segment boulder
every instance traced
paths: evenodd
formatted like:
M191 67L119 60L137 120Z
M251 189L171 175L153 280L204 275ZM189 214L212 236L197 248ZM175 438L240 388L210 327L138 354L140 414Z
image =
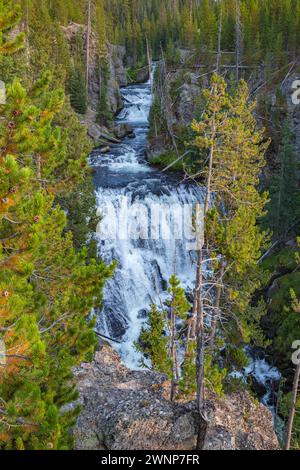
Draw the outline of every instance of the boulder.
M100 139L102 135L102 131L100 126L98 124L94 123L89 123L87 131L89 137L96 142Z
M147 66L143 68L138 70L137 72L136 79L136 83L144 83L148 81L150 77L149 71L149 67Z
M110 152L110 147L108 146L102 146L98 148L100 149L99 150L101 154L105 154Z
M117 138L121 139L127 137L125 136L130 136L134 135L132 125L127 123L124 123L120 124L113 129L113 131Z
M96 354L94 362L82 365L74 371L75 377L80 395L80 402L83 406L82 412L73 431L77 449L140 450L194 450L196 445L198 421L195 401L182 401L174 403L169 401L170 384L164 375L149 371L131 371L123 365L118 354L108 344L102 344L100 349ZM204 448L210 450L241 450L245 449L258 450L276 450L280 448L274 431L271 412L261 404L257 404L248 393L244 392L225 397L221 400L211 399L207 404L209 423Z

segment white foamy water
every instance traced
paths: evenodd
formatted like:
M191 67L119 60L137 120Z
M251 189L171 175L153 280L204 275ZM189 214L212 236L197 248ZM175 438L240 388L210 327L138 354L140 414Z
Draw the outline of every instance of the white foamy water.
M129 237L115 236L119 229L118 222L122 216L122 202L126 197L130 204L140 204L142 208L136 213L129 214L129 225L135 226L140 223L143 227L153 205L161 205L170 209L187 205L193 206L204 198L200 187L182 185L176 178L169 177L150 167L143 156L147 144L148 120L151 103L151 88L150 83L132 86L122 90L127 104L119 116L118 121L132 124L136 137L132 139L125 139L121 145L113 146L110 152L104 155L92 154L90 161L96 172L95 179L97 190L97 206L104 217L98 231L98 245L102 258L107 262L117 261L118 265L114 277L108 282L104 291L104 300L103 311L98 313L97 324L98 330L107 336L120 340L120 344L112 344L119 351L125 364L132 369L138 369L140 356L135 350L134 343L138 339L146 314L145 310L153 303L159 304L166 298L167 281L175 271L186 289L193 289L196 266L192 252L187 249L187 240L174 237L164 238L160 236L156 239L136 239ZM231 373L245 379L249 375L254 376L256 380L266 388L266 392L261 401L274 412L273 386L280 378L280 373L264 359L254 357L249 350L249 365L243 373ZM112 233L111 237L103 236L109 227Z
M148 234L153 229L150 215L152 206L163 206L167 214L175 207L194 206L203 196L199 187L182 185L177 179L171 178L150 167L143 156L147 144L148 120L151 104L151 88L150 81L146 84L130 86L122 91L126 104L117 121L129 123L134 127L135 139L124 139L121 145L114 146L108 154L102 156L95 153L91 156L91 163L96 172L97 200L99 211L104 217L98 231L99 252L106 262L117 261L118 266L114 276L107 284L104 293L104 304L102 312L98 314L98 330L107 335L122 341L119 346L114 345L119 350L126 365L132 368L138 368L139 356L135 350L133 342L138 340L142 325L145 320L145 310L153 303L159 303L166 295L167 282L174 272L178 275L184 285L192 290L195 276L195 265L192 253L188 249L186 239L177 239L171 236L163 238L160 234L157 238L139 239L132 237L115 237L116 225L121 218L122 202L126 197L130 204L140 205L140 210L128 216L129 230L139 224L146 226L149 219ZM107 237L107 230L111 230L111 237Z

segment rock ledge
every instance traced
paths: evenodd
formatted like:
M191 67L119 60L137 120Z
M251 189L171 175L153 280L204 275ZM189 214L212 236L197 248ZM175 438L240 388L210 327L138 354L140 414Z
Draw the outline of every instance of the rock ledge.
M95 450L195 450L197 428L197 415L194 401L186 403L172 403L168 400L169 384L163 375L148 371L130 371L123 365L117 353L109 345L102 345L101 350L96 353L94 362L82 365L74 371L83 409L74 431L76 449ZM210 420L205 445L206 450L275 450L280 449L273 428L271 412L261 404L256 404L248 393L238 393L219 401L209 402Z

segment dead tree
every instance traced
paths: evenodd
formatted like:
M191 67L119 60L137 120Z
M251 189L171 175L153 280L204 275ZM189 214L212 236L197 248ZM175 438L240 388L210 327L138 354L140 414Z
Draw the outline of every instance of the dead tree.
M204 253L204 245L199 247L197 266L196 283L194 306L194 311L196 311L196 335L197 339L196 360L197 390L197 405L199 416L199 427L197 443L197 449L201 450L203 446L207 427L207 419L205 415L205 315L203 293L204 275L203 277ZM205 237L205 221L210 206L212 190L211 188L212 180L212 174L215 148L215 144L214 144L216 132L215 116L213 117L212 132L212 142L209 155L209 163L206 186L206 193L203 216L204 218L204 239Z
M171 332L170 345L171 349L172 367L173 368L172 373L171 389L171 393L170 397L171 401L174 401L176 393L176 388L178 381L177 357L176 344L176 321L175 314L173 306L171 306Z
M216 69L217 73L220 73L220 69L222 53L221 48L222 35L223 17L223 10L222 3L221 1L220 6L219 20L218 39L218 43L217 60Z
M216 290L214 308L212 314L211 330L210 337L210 348L212 352L215 346L215 339L217 330L217 326L219 321L221 317L221 307L220 309L221 298L223 287L223 278L225 270L225 262L224 258L222 258L220 264L218 272L218 280Z
M241 16L240 5L239 0L235 0L235 23L236 45L236 62L235 66L236 70L236 81L238 84L239 78L239 70L241 65L242 45L242 33L241 20Z
M89 75L90 55L90 48L91 28L91 0L88 0L87 9L87 15L86 36L86 90L88 94L89 86Z
M287 433L285 446L285 450L290 450L291 444L292 434L294 421L296 412L297 398L298 393L299 389L300 375L300 363L299 363L296 369L293 386L291 404L289 415L287 430Z
M151 88L151 92L153 95L153 89L152 72L152 55L150 49L149 41L147 35L146 37L146 41L147 59L149 71L150 82Z

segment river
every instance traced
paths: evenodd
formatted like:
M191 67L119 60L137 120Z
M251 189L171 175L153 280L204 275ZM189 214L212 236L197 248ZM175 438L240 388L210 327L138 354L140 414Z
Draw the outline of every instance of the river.
M134 342L138 340L141 328L147 316L147 309L151 303L160 303L165 299L168 280L173 273L177 274L186 289L192 291L195 274L195 257L188 242L193 238L188 229L196 202L203 200L203 193L200 187L192 184L183 184L179 178L165 174L150 166L145 157L149 127L149 114L152 101L151 80L145 84L131 85L121 90L125 103L125 107L116 120L116 124L127 123L133 127L134 136L126 138L120 144L111 146L110 152L102 155L98 150L92 153L90 160L95 172L95 180L99 212L103 217L97 236L99 248L102 258L109 263L116 259L118 266L114 276L105 287L103 311L97 316L97 327L100 332L121 342L113 344L120 353L124 363L129 367L135 369L139 367L139 356L134 347ZM262 402L275 412L274 390L280 378L279 371L268 363L266 359L249 348L249 365L239 377L246 379L250 374L262 387ZM154 226L153 208L160 207L160 220L159 231ZM168 234L157 233L161 230L168 233L169 224L172 226ZM176 237L172 232L175 224L177 231ZM177 229L182 222L181 230Z

